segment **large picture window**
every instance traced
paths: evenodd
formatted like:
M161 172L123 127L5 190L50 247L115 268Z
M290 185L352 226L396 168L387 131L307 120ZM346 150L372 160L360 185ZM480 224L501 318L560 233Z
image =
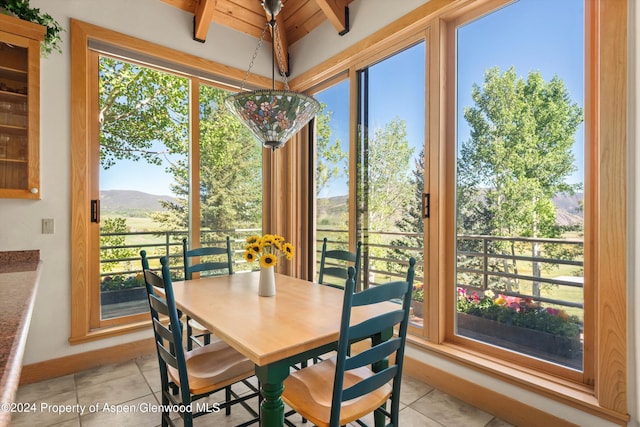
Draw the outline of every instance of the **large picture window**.
M456 245L455 290L455 330L458 337L582 371L584 340L584 150L584 5L581 0L553 1L521 0L455 27L456 118ZM546 30L535 32L542 21Z
M79 256L72 256L74 265L72 342L94 339L145 327L148 320L148 305L140 268L140 250L146 250L152 268L159 266L159 258L168 255L172 274L176 279L183 279L182 242L185 238L189 247L221 244L230 236L238 271L247 268L240 255L247 235L261 232L262 224L262 149L245 127L226 110L223 99L231 93L229 86L218 83L212 71L193 68L190 61L175 61L180 56L167 49L149 44L145 50L154 54L142 57L135 48L145 42L73 21L72 34L79 42L72 54L85 67L78 67L74 95L88 87L89 92L76 104L78 115L84 114L87 126L74 128L72 159L87 176L75 181L72 193L75 223L72 246ZM226 76L227 82L236 76Z

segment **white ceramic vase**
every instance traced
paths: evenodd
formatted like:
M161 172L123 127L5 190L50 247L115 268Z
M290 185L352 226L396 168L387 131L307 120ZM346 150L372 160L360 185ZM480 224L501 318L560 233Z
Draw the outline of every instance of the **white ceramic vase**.
M259 288L259 296L269 297L275 295L276 293L274 267L261 267L260 271Z

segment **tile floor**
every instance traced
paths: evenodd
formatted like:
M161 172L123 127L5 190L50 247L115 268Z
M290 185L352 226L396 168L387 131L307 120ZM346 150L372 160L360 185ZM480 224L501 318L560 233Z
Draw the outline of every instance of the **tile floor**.
M154 354L124 363L105 366L49 380L22 386L18 389L16 402L27 403L34 412L13 413L11 426L45 427L49 426L64 427L114 426L153 427L161 425L161 415L153 409L158 404L160 385L156 356ZM408 377L403 380L401 399L400 425L404 427L456 426L473 427L503 427L511 425L413 378ZM241 406L234 406L230 416L225 416L224 412L208 414L195 420L194 426L233 426L252 417ZM302 424L298 415L294 415L289 419L301 426L311 424ZM214 395L209 398L214 403L222 400L222 395ZM373 425L371 416L363 420L369 425ZM77 408L85 405L85 413L79 413ZM257 398L249 403L257 407Z

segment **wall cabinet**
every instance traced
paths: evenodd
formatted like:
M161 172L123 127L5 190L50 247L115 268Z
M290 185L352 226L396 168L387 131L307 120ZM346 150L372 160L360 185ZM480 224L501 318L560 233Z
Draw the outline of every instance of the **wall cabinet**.
M25 198L40 199L39 126L40 42L44 39L45 27L5 15L0 14L0 198Z

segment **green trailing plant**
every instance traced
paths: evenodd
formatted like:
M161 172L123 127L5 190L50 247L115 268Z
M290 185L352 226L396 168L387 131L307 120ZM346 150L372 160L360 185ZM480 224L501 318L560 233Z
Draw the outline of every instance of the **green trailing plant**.
M60 33L65 30L47 13L42 13L39 8L34 8L30 7L29 0L0 0L0 9L4 9L4 13L8 15L14 15L20 19L41 25L45 27L46 31L43 43L41 45L41 52L42 56L47 57L54 50L61 53L61 40Z

